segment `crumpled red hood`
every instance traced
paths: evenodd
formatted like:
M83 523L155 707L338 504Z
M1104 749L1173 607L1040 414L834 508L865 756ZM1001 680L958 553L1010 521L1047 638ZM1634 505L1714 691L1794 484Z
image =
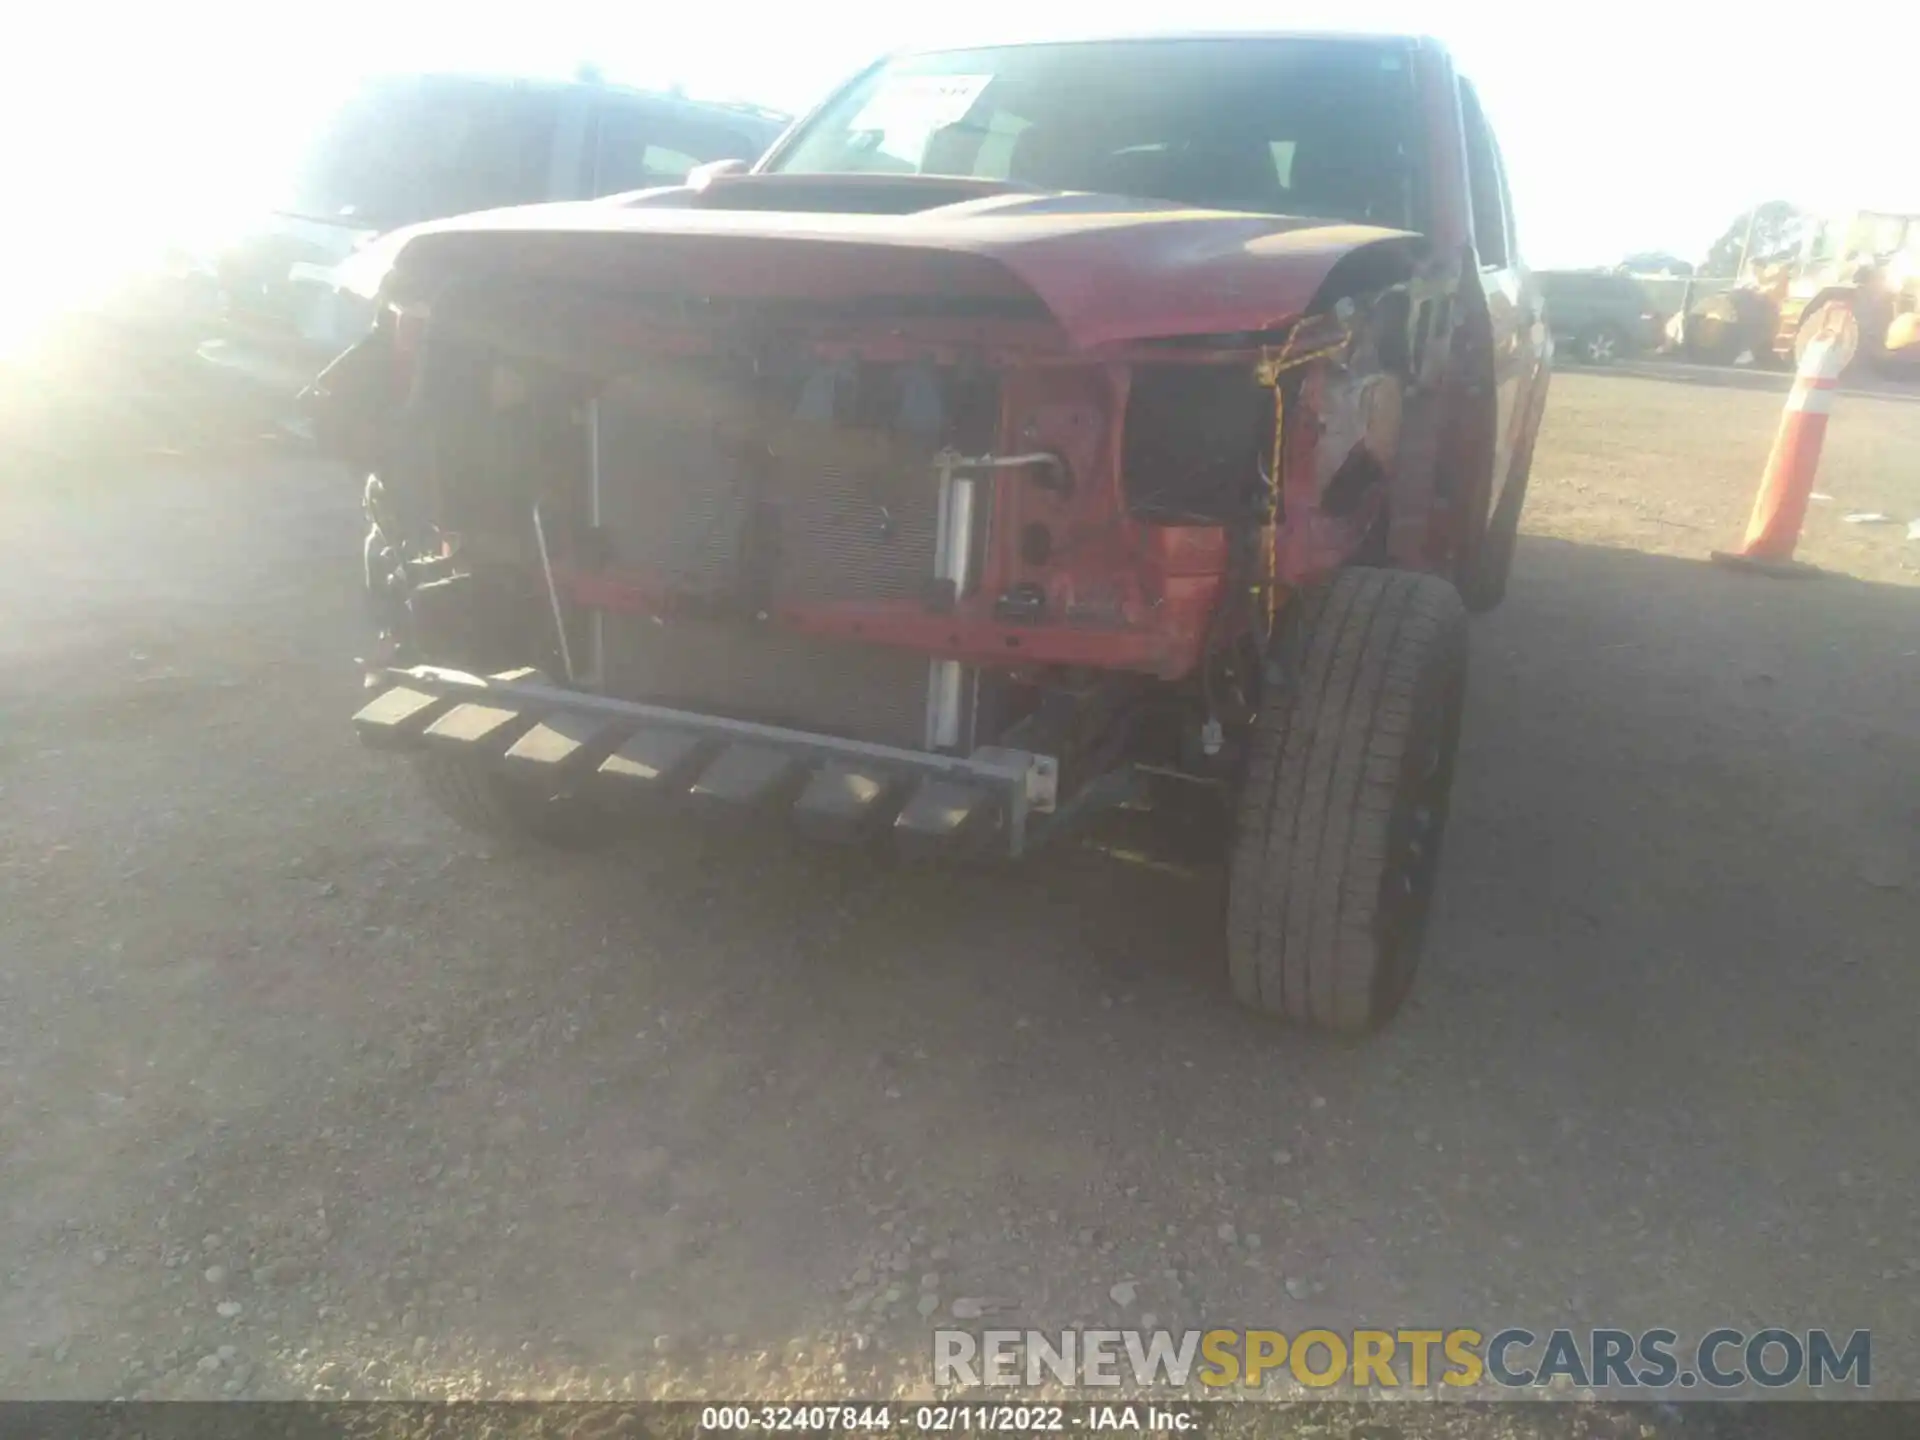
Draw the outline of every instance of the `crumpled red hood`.
M1303 312L1334 263L1360 246L1407 236L1402 232L1306 219L1196 210L1092 194L997 194L906 214L798 213L760 209L694 208L665 196L639 206L586 202L514 208L415 227L382 241L385 292L394 299L424 297L449 278L552 279L597 286L742 298L801 297L818 302L912 296L1039 302L1076 347L1087 349L1136 340L1261 329L1286 322Z

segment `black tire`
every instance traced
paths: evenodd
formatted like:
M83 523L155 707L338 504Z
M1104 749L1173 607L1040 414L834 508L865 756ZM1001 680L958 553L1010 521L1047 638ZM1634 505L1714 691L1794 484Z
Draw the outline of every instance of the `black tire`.
M1301 599L1278 656L1287 690L1256 717L1239 801L1229 883L1227 945L1230 981L1239 1001L1272 1015L1333 1033L1365 1032L1390 1020L1406 996L1418 961L1445 826L1467 669L1467 619L1460 597L1446 580L1423 574L1354 568Z
M1574 357L1582 364L1601 367L1608 366L1625 357L1630 343L1626 334L1618 327L1605 322L1587 328L1576 336L1573 345Z
M615 838L614 817L585 799L573 795L548 796L515 783L482 759L427 751L414 757L416 771L429 798L446 816L465 829L511 845L537 844L569 850L596 849Z

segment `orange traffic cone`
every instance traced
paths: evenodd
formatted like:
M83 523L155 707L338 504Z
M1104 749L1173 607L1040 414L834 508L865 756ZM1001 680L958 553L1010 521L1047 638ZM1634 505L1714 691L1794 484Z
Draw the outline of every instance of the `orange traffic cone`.
M1831 301L1802 329L1796 374L1741 547L1733 552L1712 551L1711 558L1718 563L1778 576L1805 576L1819 573L1817 568L1792 559L1805 518L1839 378L1857 348L1857 325L1847 305Z

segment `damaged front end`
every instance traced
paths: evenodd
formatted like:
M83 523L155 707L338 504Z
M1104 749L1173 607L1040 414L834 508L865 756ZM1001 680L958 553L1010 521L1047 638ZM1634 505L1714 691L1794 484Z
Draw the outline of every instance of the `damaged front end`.
M357 726L371 744L469 755L514 785L609 805L661 794L761 813L784 809L821 831L934 839L1019 856L1065 817L1124 794L1135 765L1206 781L1229 774L1284 596L1420 519L1394 503L1405 438L1425 422L1414 351L1413 263L1401 240L1370 231L1281 265L1233 330L1157 324L1134 293L1135 321L1111 324L1119 308L1060 301L1058 252L985 255L966 247L705 237L536 233L487 249L455 234L428 286L415 274L370 340L323 377L324 428L334 449L378 476L370 483L367 582L385 640Z

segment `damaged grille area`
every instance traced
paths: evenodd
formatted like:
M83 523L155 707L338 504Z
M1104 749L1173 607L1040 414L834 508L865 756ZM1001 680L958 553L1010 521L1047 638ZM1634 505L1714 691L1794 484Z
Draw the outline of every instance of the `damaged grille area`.
M799 636L757 618L776 603L911 601L923 594L936 569L939 491L931 457L952 434L955 417L949 376L930 366L820 362L769 378L744 365L706 359L661 362L607 386L597 405L599 527L606 563L674 597L670 610L699 618L605 616L606 687L610 694L897 745L918 746L924 737L928 668L925 658L853 643Z

